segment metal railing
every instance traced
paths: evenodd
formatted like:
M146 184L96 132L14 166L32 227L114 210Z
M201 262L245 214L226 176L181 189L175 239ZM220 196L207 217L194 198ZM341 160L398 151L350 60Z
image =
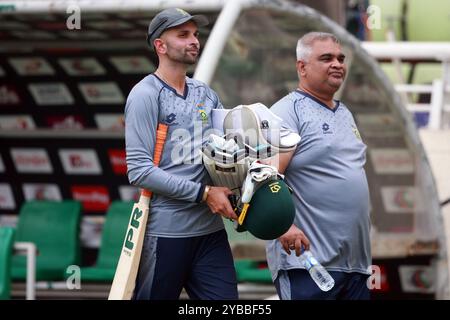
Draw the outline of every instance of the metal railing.
M428 128L433 129L440 129L449 127L450 123L444 121L446 115L450 115L450 106L447 96L450 92L450 43L424 42L363 42L362 45L365 50L376 59L380 61L387 60L398 63L402 61L410 61L414 63L427 62L431 61L441 63L442 69L442 78L435 79L431 85L408 84L404 83L395 86L395 88L401 95L405 103L407 110L411 112L429 112L429 117ZM432 95L430 103L412 103L408 97L412 93L424 93Z

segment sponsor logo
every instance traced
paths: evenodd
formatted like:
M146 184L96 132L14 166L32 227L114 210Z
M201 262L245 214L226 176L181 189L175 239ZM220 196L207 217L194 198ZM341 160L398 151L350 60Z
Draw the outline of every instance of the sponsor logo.
M436 275L432 267L428 266L418 265L404 265L399 267L399 271L401 286L403 292L412 293L434 293L435 289Z
M125 127L125 122L123 114L96 114L94 117L96 122L99 129L103 130L122 131Z
M176 115L174 113L170 113L172 114L167 115L166 119L166 123L170 124L174 121L176 120Z
M8 184L1 183L0 186L0 209L7 210L12 210L16 208L16 206L12 191L10 185Z
M65 84L61 83L47 83L45 84L30 84L28 87L34 99L38 105L69 105L74 103L74 100L69 90Z
M9 58L9 62L13 67L19 75L27 76L42 75L53 75L55 72L49 63L45 59L36 57L32 57L28 58Z
M44 200L61 201L62 197L59 188L56 184L46 184L32 183L28 183L23 185L23 192L26 200Z
M262 122L261 120L261 126L260 124L261 129L269 129L269 122L267 120L263 120Z
M76 76L81 75L102 75L106 73L105 69L98 63L96 59L92 58L81 58L79 59L59 59L59 64L61 65L68 75Z
M126 57L110 57L110 61L120 73L127 74L147 74L153 72L155 69L154 65L145 57L141 56L128 56Z
M322 128L323 134L330 134L334 133L330 130L330 128L329 124L325 123L323 123Z
M35 124L33 120L30 116L24 115L14 115L10 116L1 116L0 119L0 129L5 130L22 130L33 129L35 128Z
M108 150L109 157L114 173L118 175L126 175L127 169L126 158L126 154L125 150L118 150L110 149L112 150Z
M374 169L377 174L414 174L414 164L412 156L408 149L399 149L381 148L379 149L369 149L370 156Z
M14 164L18 173L34 173L38 174L45 173L52 173L53 171L47 152L43 149L37 149L30 148L28 149L16 148L11 150L11 154Z
M45 119L47 126L51 127L53 129L63 129L80 130L84 128L85 127L85 123L84 119L80 116L76 115L69 115L65 116L50 116Z
M385 186L381 188L381 192L384 208L387 213L413 213L415 206L415 188L408 186L391 186L387 187Z
M14 86L9 85L1 85L0 88L0 105L15 105L20 104L21 100Z
M103 83L84 83L79 85L79 88L88 104L121 104L124 102L124 98L119 88L116 83L112 82L105 82Z
M64 170L68 174L101 174L102 170L98 160L96 152L94 150L82 149L60 149L59 154Z
M84 210L89 211L102 212L106 212L107 209L110 203L110 199L107 187L101 186L71 186L72 198L81 202Z
M123 201L132 201L137 202L139 199L140 195L139 188L132 186L119 186L119 192L120 196Z
M129 250L133 250L134 246L134 241L137 239L133 239L134 233L134 231L137 231L140 225L140 219L142 218L143 212L137 206L133 211L131 219L129 224L127 233L126 235L124 247ZM130 252L126 252L130 255L132 253Z

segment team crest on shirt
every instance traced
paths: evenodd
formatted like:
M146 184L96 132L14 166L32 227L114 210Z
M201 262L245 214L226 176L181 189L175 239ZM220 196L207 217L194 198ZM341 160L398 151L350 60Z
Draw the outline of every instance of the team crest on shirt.
M204 105L201 103L196 105L199 113L200 118L203 124L207 124L208 122L208 116L206 112L203 108Z
M357 139L362 140L360 133L356 126L352 125L352 130L355 135Z

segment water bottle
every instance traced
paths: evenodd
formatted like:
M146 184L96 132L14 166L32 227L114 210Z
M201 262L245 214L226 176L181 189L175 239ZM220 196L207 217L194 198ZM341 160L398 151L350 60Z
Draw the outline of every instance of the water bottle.
M332 289L335 283L334 279L331 276L326 270L315 258L309 250L305 250L300 256L299 258L305 268L310 274L312 278L318 286L322 291L328 291Z

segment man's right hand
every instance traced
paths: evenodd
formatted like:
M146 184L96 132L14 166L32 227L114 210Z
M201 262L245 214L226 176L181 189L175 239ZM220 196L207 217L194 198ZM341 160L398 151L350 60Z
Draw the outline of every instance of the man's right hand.
M238 218L232 207L228 198L232 193L230 189L225 187L211 187L206 198L206 202L209 207L213 213L222 215L223 217L235 220L239 219Z
M300 257L302 245L305 250L309 250L310 245L310 241L302 231L293 224L287 232L280 237L278 239L286 252L290 255L291 251L295 249L296 255Z

